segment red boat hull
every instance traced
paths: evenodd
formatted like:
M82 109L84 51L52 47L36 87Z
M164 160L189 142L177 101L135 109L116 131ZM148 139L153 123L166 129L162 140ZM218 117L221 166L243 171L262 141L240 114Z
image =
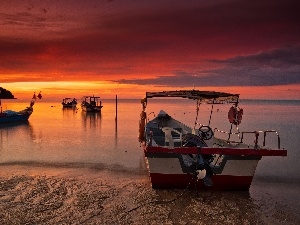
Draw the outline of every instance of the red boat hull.
M191 189L196 188L202 190L230 191L248 191L251 185L253 177L251 176L241 176L219 175L213 175L212 178L213 186L209 187L205 186L200 178L198 181L192 174L167 174L151 173L150 178L153 188L158 189L167 189L176 188L180 189L187 188Z
M264 156L284 156L287 154L286 150L247 149L227 148L210 148L204 147L200 149L193 147L166 148L150 146L145 146L145 155L147 162L151 182L153 188L194 188L207 190L230 191L248 191L250 187L259 160ZM218 165L212 166L213 174L211 178L213 186L205 186L201 176L194 175L195 171L191 171L188 166L185 165L183 158L184 155L193 154L219 154L225 156Z

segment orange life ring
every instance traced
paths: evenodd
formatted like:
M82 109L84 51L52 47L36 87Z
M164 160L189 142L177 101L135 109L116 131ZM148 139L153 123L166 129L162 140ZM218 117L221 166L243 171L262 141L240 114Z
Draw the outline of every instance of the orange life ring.
M239 125L241 122L243 113L243 109L240 109L232 106L229 111L228 114L228 118L230 123L237 125Z
M146 116L146 112L142 111L140 115L139 130L139 141L141 142L145 140L145 132Z

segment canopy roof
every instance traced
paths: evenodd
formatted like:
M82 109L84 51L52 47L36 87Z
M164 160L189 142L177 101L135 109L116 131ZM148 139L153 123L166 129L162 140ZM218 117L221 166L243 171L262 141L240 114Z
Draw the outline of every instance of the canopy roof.
M85 96L81 97L86 99L87 98L93 98L97 99L101 97L98 96Z
M191 99L203 101L208 102L216 101L217 102L238 102L239 94L233 94L222 92L207 91L189 90L178 90L180 91L175 90L177 91L173 91L153 92L146 92L146 99L148 98L161 97L178 97Z

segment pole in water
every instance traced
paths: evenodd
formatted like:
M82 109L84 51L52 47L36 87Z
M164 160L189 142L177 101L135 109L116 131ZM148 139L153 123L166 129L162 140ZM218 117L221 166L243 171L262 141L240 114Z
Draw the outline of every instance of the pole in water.
M118 102L117 98L117 94L116 97L116 101L115 99L116 103L116 112L115 119L117 122L117 100Z

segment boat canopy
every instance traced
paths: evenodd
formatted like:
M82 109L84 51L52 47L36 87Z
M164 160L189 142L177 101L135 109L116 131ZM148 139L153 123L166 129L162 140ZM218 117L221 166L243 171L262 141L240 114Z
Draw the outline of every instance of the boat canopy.
M189 90L178 90L180 91L175 90L177 91L173 91L153 92L146 92L146 97L141 101L147 101L147 98L162 97L178 97L191 99L196 100L198 100L202 102L213 103L227 103L225 102L234 103L238 103L239 95L240 94L233 94L222 92L207 91Z
M95 101L99 102L100 101L100 97L98 96L83 96L82 99L83 102L97 102Z

